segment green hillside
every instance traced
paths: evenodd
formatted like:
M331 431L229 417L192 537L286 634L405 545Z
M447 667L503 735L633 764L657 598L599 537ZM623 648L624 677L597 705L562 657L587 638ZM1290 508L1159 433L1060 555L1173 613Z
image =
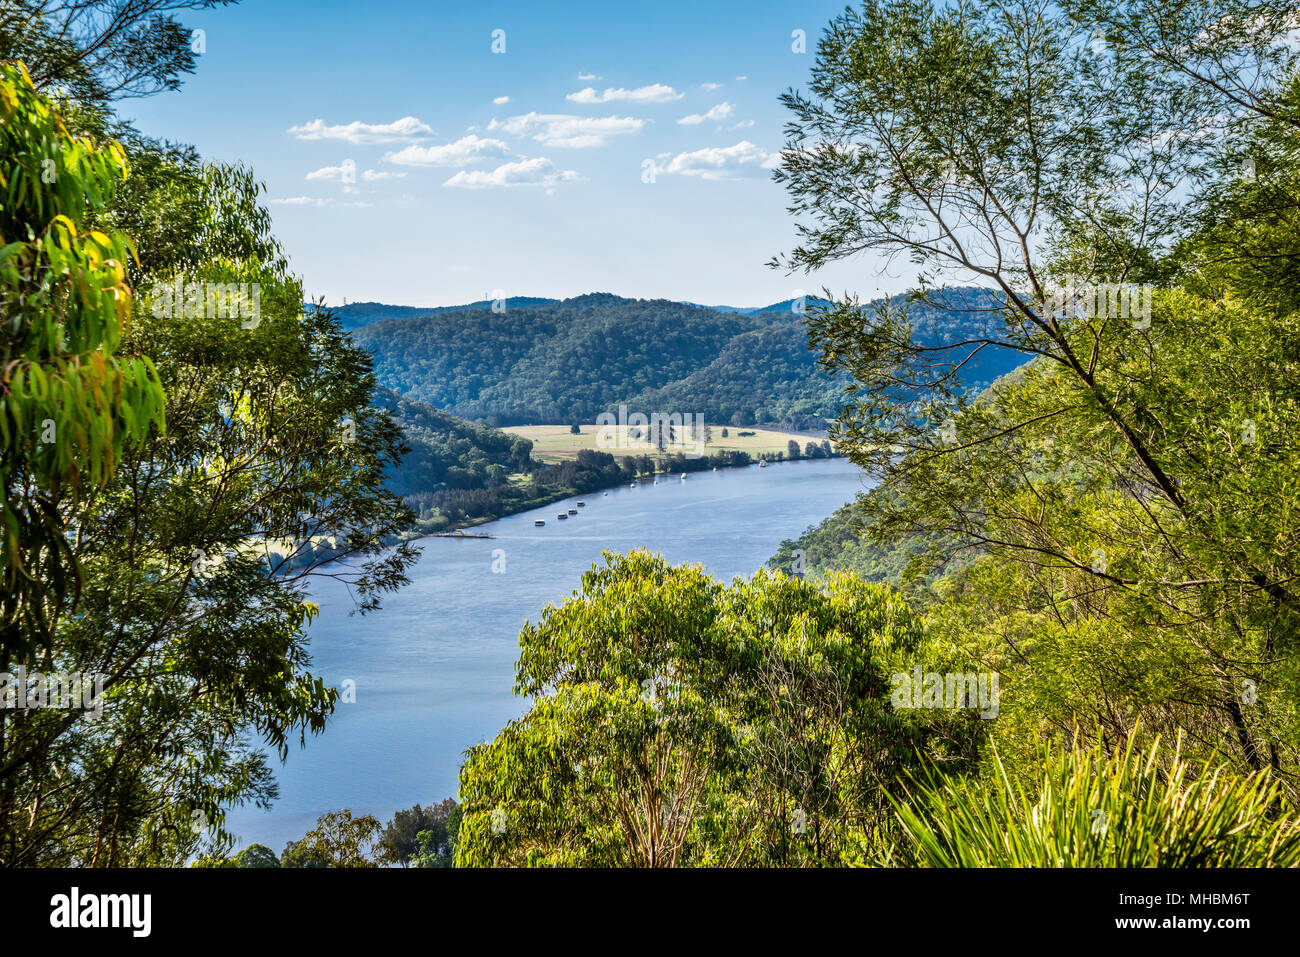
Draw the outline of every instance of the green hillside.
M527 470L531 442L459 418L381 386L375 390L374 404L389 411L402 429L410 450L399 466L388 469L386 485L400 496L412 496L444 486L456 489L482 488L493 482L502 482L511 472Z
M833 415L847 377L830 377L814 367L815 355L808 349L806 327L798 320L773 323L731 339L709 365L662 388L640 394L632 401L633 406L657 409L687 409L704 415L708 421L750 425L759 418L800 428L823 428L825 419Z
M354 339L374 353L376 374L384 385L451 413L497 426L587 422L625 402L634 409L701 413L714 422L762 423L799 429L819 429L839 412L847 376L831 377L817 366L818 355L808 347L804 317L782 304L759 311L724 310L665 300L634 300L607 294L590 294L557 302L511 299L501 311L478 305L443 310L429 315L401 315L355 329ZM910 306L908 312L920 337L957 324L975 329L991 300L986 292L957 289L939 298L940 306ZM1020 354L989 350L963 370L969 380L980 387L1021 360Z

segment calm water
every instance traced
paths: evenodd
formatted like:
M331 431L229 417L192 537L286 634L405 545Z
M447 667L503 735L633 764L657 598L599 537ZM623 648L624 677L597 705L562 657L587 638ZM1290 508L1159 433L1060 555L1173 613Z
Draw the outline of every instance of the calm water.
M322 611L310 631L313 671L334 687L349 678L356 682L356 703L339 705L325 732L292 752L277 772L281 793L271 812L238 808L229 815L228 827L246 843L262 842L278 854L286 842L301 836L324 811L346 807L387 820L395 810L455 795L463 750L493 737L506 722L524 713L527 701L511 694L519 628L548 602L557 603L578 587L581 573L600 560L601 549L651 548L674 563L698 562L722 580L753 573L766 563L783 539L794 537L848 501L864 487L862 474L846 460L837 458L689 474L687 481L661 478L658 484L586 494L579 514L560 523L555 516L578 500L572 499L480 527L492 540L422 539L423 556L411 572L412 584L384 601L383 610L364 616L346 614L354 606L342 585L323 579L312 592ZM504 551L504 572L492 571L496 549Z

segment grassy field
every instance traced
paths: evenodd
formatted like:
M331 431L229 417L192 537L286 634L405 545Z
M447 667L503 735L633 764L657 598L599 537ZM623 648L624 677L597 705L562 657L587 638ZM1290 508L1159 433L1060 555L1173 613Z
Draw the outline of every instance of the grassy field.
M615 439L610 447L598 449L597 436L602 429L593 424L580 425L581 434L571 434L569 425L551 425L506 427L502 431L529 439L534 443L533 455L543 461L556 462L574 458L580 449L597 449L617 456L628 455L659 454L648 441L628 440L625 429L615 426L607 427ZM711 438L700 451L710 455L732 450L744 451L754 456L763 453L786 452L790 439L796 439L802 448L809 440L822 441L824 433L798 433L750 427L725 426L730 435L722 437L723 426L711 425ZM669 446L669 453L695 450L693 446ZM740 437L741 431L754 433Z

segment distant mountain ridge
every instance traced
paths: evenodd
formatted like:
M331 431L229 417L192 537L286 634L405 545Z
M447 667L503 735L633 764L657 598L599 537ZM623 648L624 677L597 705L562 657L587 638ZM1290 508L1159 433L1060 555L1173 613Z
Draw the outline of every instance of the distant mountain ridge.
M340 320L343 328L349 332L369 324L387 319L430 316L448 311L464 309L484 309L492 307L494 300L481 300L474 303L453 306L421 307L387 304L369 301L348 303L344 305L323 307L335 314ZM507 308L557 303L554 299L534 297L510 297L504 301ZM308 308L318 308L313 304L304 304Z
M739 425L760 424L819 430L840 411L847 379L821 371L808 344L803 313L792 299L753 309L711 307L662 299L631 299L608 293L593 293L562 300L514 296L495 310L491 301L427 310L359 302L337 309L359 343L374 352L376 376L385 386L454 415L493 426L585 422L626 403L631 411L703 413L710 422ZM982 290L958 289L942 295L936 307L913 305L908 309L919 335L953 323L984 323L992 296ZM976 389L1021 363L1021 354L986 350L963 371ZM805 311L823 301L810 296L800 304ZM398 314L378 319L387 309Z
M324 307L340 318L344 329L351 331L372 323L388 319L432 316L450 311L484 309L490 309L497 301L490 298L460 305L425 307L387 304L373 301L362 301ZM770 312L799 314L792 308L796 300L791 299L761 307L738 307L726 305L706 305L681 300L679 304L750 316ZM613 296L605 293L591 293L565 300L542 297L507 297L504 301L505 308L528 307L577 302L592 296ZM807 306L826 301L815 297L806 297L803 303ZM305 308L317 308L315 304L307 303ZM658 301L654 300L628 300L633 301Z
M688 305L700 305L704 308L753 316L768 313L788 314L794 316L800 316L808 309L820 304L828 304L827 300L813 296L806 296L798 299L793 298L759 307L737 307L725 305L715 305L709 306L687 301L681 301ZM797 302L800 308L794 308Z

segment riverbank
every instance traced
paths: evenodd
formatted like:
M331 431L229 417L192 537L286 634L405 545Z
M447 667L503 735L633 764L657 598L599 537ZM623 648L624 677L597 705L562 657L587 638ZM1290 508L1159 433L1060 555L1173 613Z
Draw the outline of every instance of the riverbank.
M572 425L505 426L501 431L526 439L532 443L532 455L541 461L554 464L575 459L581 450L608 452L616 457L649 455L653 457L661 454L646 434L648 429L638 429L625 426L598 426L594 424L580 424L578 433L572 432ZM826 431L803 432L753 426L715 425L706 425L702 444L697 450L709 456L730 452L744 452L753 459L780 454L789 457L789 443L794 440L802 451L808 442L829 444ZM687 446L691 445L689 437L682 440Z
M662 553L672 563L699 562L719 581L749 575L763 567L780 545L826 517L864 488L862 473L844 458L690 473L687 481L647 481L586 498L587 506L565 522L553 521L558 504L540 512L513 515L480 528L491 540L425 538L408 587L385 597L380 612L350 616L357 604L344 583L325 576L311 580L309 597L321 607L309 630L312 672L332 688L353 681L354 700L339 705L322 735L310 737L306 749L293 748L285 764L272 760L281 794L270 814L253 807L231 808L226 826L246 842L259 841L277 850L312 827L323 810L345 808L388 821L396 810L455 795L464 749L495 737L507 722L522 715L529 702L512 694L520 629L548 603L557 603L572 592L606 549L624 553L638 546Z
M679 453L671 455L629 454L617 457L612 453L584 448L577 449L571 459L552 463L544 463L528 474L517 473L502 485L487 489L441 491L428 515L422 517L402 538L408 540L475 527L513 515L543 507L576 495L588 494L666 475L751 467L759 463L838 458L838 453L828 441L809 439L804 447L811 453L792 460L788 455L789 450L769 450L753 455L742 450L722 449L716 453L692 457Z

